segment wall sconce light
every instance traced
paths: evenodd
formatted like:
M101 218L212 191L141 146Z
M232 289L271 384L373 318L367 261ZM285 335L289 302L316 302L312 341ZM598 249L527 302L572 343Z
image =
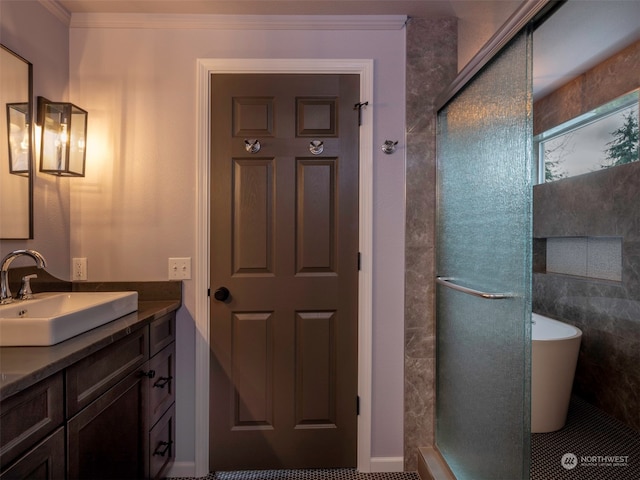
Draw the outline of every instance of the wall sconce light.
M23 176L29 176L30 170L30 126L29 103L25 102L23 103L9 103L6 105L7 115L7 133L9 153L9 167L10 173Z
M70 103L62 102L52 102L43 97L38 96L38 123L41 127L40 164L40 171L46 173L58 176L71 176L84 177L85 173L87 118L88 112Z

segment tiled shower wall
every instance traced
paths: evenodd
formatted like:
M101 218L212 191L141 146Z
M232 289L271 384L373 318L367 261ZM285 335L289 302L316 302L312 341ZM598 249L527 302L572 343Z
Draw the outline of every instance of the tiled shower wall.
M640 305L640 162L569 178L534 187L534 236L537 240L534 252L537 257L544 256L544 238L556 237L620 238L622 243L622 262L621 281L600 279L544 272L544 262L534 258L533 307L535 311L577 326L584 331L574 386L575 393L640 432ZM637 67L640 63L640 41L538 102L534 105L535 133L543 131L638 87Z
M585 277L541 272L534 273L533 310L576 326L583 331L582 342L574 386L575 393L640 432L640 290L640 162L638 162L534 187L534 236L538 239L549 237L622 237L622 281L599 280Z
M407 26L406 108L406 227L405 270L405 401L404 442L405 471L417 471L418 448L434 445L435 388L435 207L436 139L436 99L454 79L457 73L457 19L428 19L411 18Z

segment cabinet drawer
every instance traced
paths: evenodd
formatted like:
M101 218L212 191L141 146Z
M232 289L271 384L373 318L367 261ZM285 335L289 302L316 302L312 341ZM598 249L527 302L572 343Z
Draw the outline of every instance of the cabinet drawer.
M12 466L0 475L0 480L14 480L18 479L41 480L57 480L65 478L66 467L65 464L65 445L64 428L60 427L57 431L39 444L21 458Z
M154 321L150 325L150 357L154 356L157 353L175 340L175 311Z
M175 406L172 406L162 417L149 433L149 479L156 479L165 477L169 467L173 464L175 456Z
M149 410L150 426L155 425L162 415L175 401L175 344L172 343L155 356L149 362L149 369L155 372L155 377L149 380Z
M71 417L133 371L140 367L148 357L148 328L142 328L119 341L83 359L67 369L67 418Z
M14 460L21 454L39 442L63 423L64 417L63 374L58 373L19 393L3 401L0 405L0 469L2 469Z

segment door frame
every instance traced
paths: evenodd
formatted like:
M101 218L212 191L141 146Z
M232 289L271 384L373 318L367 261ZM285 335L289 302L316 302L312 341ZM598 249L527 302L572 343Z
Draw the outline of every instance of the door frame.
M362 109L362 122L359 132L359 250L362 256L358 282L358 382L359 408L357 442L357 469L361 472L371 472L372 312L372 287L373 185L373 59L222 59L197 59L196 146L197 150L196 187L196 260L194 268L195 304L195 438L195 475L203 477L209 473L209 381L210 356L209 319L210 257L210 110L211 100L210 75L218 73L250 74L254 73L329 74L355 74L360 76L360 102L368 102L368 106Z

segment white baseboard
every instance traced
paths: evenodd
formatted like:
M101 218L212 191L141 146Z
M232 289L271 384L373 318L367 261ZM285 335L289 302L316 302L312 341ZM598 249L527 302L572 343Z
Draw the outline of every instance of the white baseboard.
M373 457L370 461L371 472L402 472L404 469L404 457Z
M172 466L167 475L167 477L171 478L180 477L186 477L195 478L195 462L191 461L192 462L175 462Z

